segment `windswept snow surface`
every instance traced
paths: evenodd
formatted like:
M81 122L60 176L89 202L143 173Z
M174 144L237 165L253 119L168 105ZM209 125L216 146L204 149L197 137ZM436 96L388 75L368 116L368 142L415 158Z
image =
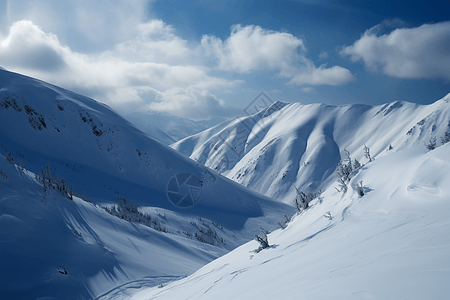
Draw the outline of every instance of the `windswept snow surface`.
M216 131L206 131L184 139L170 146L182 153L239 183L274 199L291 204L295 196L295 186L305 192L315 192L320 189L324 190L335 180L334 172L346 149L350 151L352 157L363 163L368 162L364 156L363 145L369 146L372 157L377 158L399 150L419 145L423 146L431 137L437 137L439 143L445 131L450 131L450 94L433 104L425 106L406 102L394 102L379 106L357 105L335 106L320 104L302 105L298 103L288 103L276 102L254 115L230 121L227 126Z
M0 169L6 176L0 175L0 293L2 299L34 299L47 297L59 299L92 299L115 287L137 279L149 285L190 274L205 264L253 238L261 225L272 229L284 214L292 212L292 207L272 201L268 198L247 189L156 141L136 128L107 107L93 100L38 80L0 69ZM118 197L125 197L133 204L139 205L140 211L149 214L162 228L158 230L123 220L108 214L101 206L111 207L119 202ZM79 197L71 201L52 190L44 192L41 184L33 178L48 166L53 177L63 178ZM174 192L177 188L180 195L190 194L197 203L189 207L176 206L169 200L167 190ZM197 185L194 190L180 183L181 178L191 178ZM5 158L11 152L15 165L7 163ZM61 263L67 269L68 275L59 273ZM177 180L179 185L168 184ZM81 200L87 199L94 204Z
M131 295L112 299L156 299L160 300L167 299L322 299L447 299L450 292L450 196L450 144L446 144L426 154L424 147L414 147L396 152L365 165L357 171L351 183L363 180L365 195L361 198L351 187L346 194L339 194L331 187L323 193L322 198L315 201L312 207L294 219L285 230L278 230L268 235L271 246L256 254L251 251L258 247L257 242L252 241L219 258L188 277L159 288L135 290Z

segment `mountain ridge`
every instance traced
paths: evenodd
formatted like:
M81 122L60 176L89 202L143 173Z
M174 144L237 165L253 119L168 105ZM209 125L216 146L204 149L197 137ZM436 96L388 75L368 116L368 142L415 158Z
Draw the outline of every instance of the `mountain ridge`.
M275 103L256 114L230 121L226 127L213 129L184 139L170 146L175 149L215 170L231 179L265 195L289 203L295 198L295 186L301 190L314 192L325 188L335 180L333 174L338 163L343 157L344 149L348 150L354 158L365 162L363 146L367 145L374 158L412 146L426 143L430 138L442 136L449 126L450 116L450 94L430 105L421 105L398 101L377 106L361 105L357 104L336 106L324 104Z
M261 224L269 228L276 227L275 222L284 215L293 211L292 207L275 202L228 179L155 140L118 115L108 107L89 98L27 76L0 70L0 191L0 261L3 278L0 282L0 290L8 292L7 297L29 299L48 297L60 299L92 299L121 284L146 276L154 278L148 281L158 285L168 278L184 276L210 261L249 240L260 230ZM85 260L92 255L96 260Z

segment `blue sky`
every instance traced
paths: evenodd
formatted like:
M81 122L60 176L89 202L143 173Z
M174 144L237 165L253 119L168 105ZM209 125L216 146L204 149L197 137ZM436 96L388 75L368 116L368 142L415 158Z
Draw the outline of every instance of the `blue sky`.
M314 1L310 0L290 1L224 1L136 0L132 1L44 0L0 1L0 66L48 81L90 96L109 105L122 113L148 109L196 119L202 119L215 116L230 117L241 114L242 109L261 91L265 91L273 100L307 103L321 102L332 104L362 103L374 105L399 100L428 104L441 98L450 92L450 26L448 1Z

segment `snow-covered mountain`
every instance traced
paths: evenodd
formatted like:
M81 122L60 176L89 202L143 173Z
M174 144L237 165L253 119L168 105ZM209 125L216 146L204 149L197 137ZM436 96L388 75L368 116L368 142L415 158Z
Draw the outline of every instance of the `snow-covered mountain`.
M450 193L450 142L428 153L423 146L414 146L379 158L356 170L345 194L339 193L332 187L328 188L320 198L311 203L310 208L294 218L285 230L280 229L268 235L269 247L257 253L258 243L253 240L207 265L192 275L159 288L145 288L137 283L115 290L104 299L127 299L131 300L152 299L216 299L334 299L338 300L359 299L447 299L450 292L449 282L450 278ZM354 184L363 181L364 197L353 188Z
M273 228L276 221L285 214L291 212L292 208L249 190L158 142L135 127L106 106L88 98L38 80L0 69L0 244L0 292L5 299L33 299L49 297L59 299L91 299L116 286L138 278L149 284L157 284L169 278L190 274L206 263L251 239L261 225ZM119 198L127 200L128 205L118 206ZM124 209L119 217L113 213L120 209ZM69 194L74 196L72 201L67 198Z
M450 95L430 105L421 105L404 102L396 102L378 106L357 105L334 106L322 104L301 105L297 103L288 103L277 102L254 115L234 120L193 136L184 139L171 145L175 149L215 170L233 180L256 191L280 201L292 203L296 193L294 185L299 189L306 192L314 192L320 189L324 189L335 180L334 172L346 149L350 152L352 157L363 163L367 161L364 155L364 144L368 147L373 158L379 158L389 153L417 145L422 145L435 136L438 140L450 126Z
M123 116L144 132L155 138L159 141L168 145L187 137L193 135L226 121L225 119L219 118L214 118L207 120L196 121L185 118L175 116L168 114L159 113L151 111L145 112L134 112Z

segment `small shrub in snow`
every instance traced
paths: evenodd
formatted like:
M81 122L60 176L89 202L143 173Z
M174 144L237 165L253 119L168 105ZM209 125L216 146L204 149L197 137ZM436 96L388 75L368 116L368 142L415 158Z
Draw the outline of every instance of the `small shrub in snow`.
M63 264L60 264L60 265L57 270L58 270L59 273L63 275L68 275L68 273L66 269Z
M298 214L299 214L309 207L309 203L320 196L321 192L320 189L318 192L314 193L310 193L306 194L301 191L299 191L295 186L296 192L296 197L294 201L294 207L297 213Z
M361 165L358 160L355 159L352 164L352 159L348 150L344 149L346 155L345 159L339 162L336 171L337 176L338 174L338 180L337 178L338 187L336 187L336 191L346 193L349 187L347 186L351 179L353 170L355 170L361 167ZM366 145L364 145L365 154L369 161L373 160L370 155L370 151Z
M193 235L191 234L187 236L192 237L201 242L204 243L218 246L226 244L224 240L217 232L212 226L214 226L220 229L224 229L220 224L208 221L198 217L199 223L193 221L189 222L197 228Z
M362 180L358 182L353 185L353 187L360 197L363 197L364 195L363 182Z
M427 148L427 150L431 151L435 149L436 147L436 137L431 137L428 141L426 145L425 143L425 147Z
M441 137L441 141L442 145L446 144L446 143L450 142L450 132L447 131L445 132L443 137Z
M356 158L353 163L353 170L355 170L361 167L361 164L360 163Z
M268 240L267 234L263 231L258 234L255 235L255 240L261 245L258 247L259 248L254 250L255 253L258 253L264 249L268 248L270 246Z
M336 172L338 176L337 183L338 181L338 188L336 188L339 192L343 192L343 193L347 192L348 188L347 185L351 178L351 174L353 170L353 166L349 151L344 149L344 150L346 154L346 159L342 161L339 162L337 167Z
M38 181L42 183L42 187L44 192L46 192L50 188L56 190L62 194L65 197L71 200L73 200L73 195L74 193L71 185L69 190L63 177L59 177L58 175L55 175L55 178L52 177L50 171L50 167L48 163L46 169L42 168L41 174L40 178L37 174L35 176Z
M7 162L11 164L14 164L14 159L12 155L13 154L7 151L6 153L6 157L5 157Z
M279 221L276 223L281 229L285 229L290 221L291 221L292 217L292 215L284 215L284 219L283 221Z
M364 143L364 155L369 161L370 163L373 159L370 154L370 150L369 147L367 147Z
M140 212L137 205L131 203L124 197L119 197L119 204L111 207L102 207L105 211L112 215L127 221L142 224L149 227L162 232L167 232L167 230L163 227L158 219L154 218L147 214Z

